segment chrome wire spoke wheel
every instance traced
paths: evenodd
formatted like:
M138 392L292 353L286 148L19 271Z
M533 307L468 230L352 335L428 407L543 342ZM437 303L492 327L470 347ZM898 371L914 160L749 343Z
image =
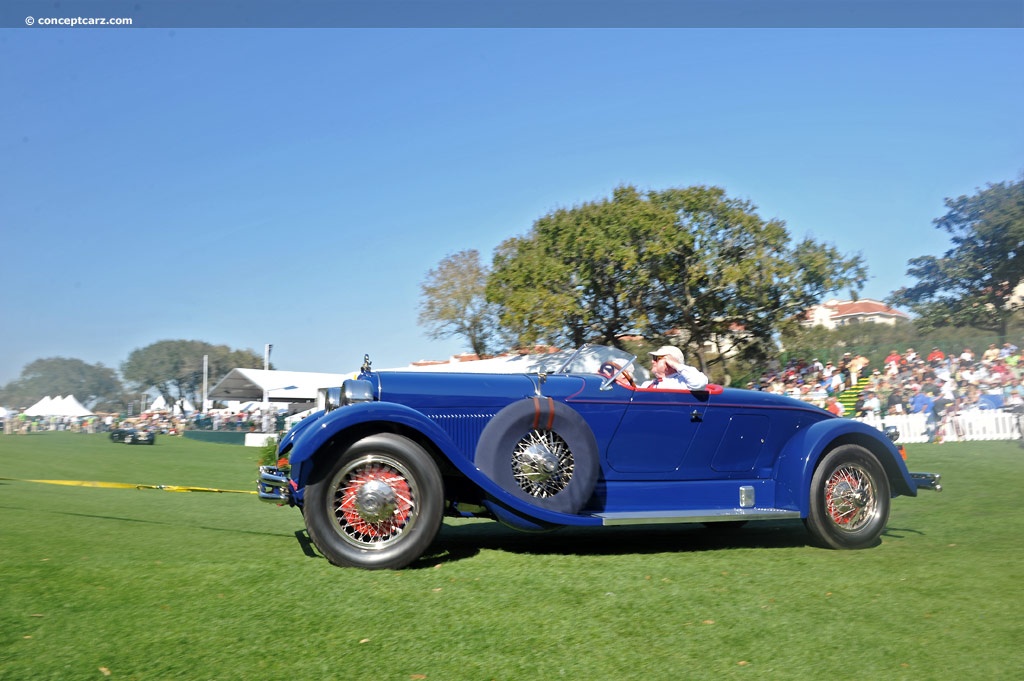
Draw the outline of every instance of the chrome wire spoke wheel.
M860 445L843 444L828 452L818 464L810 482L808 514L804 521L816 544L831 549L857 549L869 547L879 542L890 513L890 487L886 472L876 455Z
M394 433L377 433L365 437L339 450L325 449L306 489L303 514L310 539L329 561L337 565L373 569L400 569L418 559L434 540L440 527L444 508L444 490L441 475L429 452L409 438Z
M398 541L415 526L418 513L419 488L416 480L401 462L391 457L376 455L369 455L355 460L339 470L331 482L334 529L343 540L354 547L367 550L381 550Z
M545 498L554 496L567 487L572 479L574 471L574 461L572 453L566 441L551 430L532 430L515 445L511 459L512 474L515 481L524 492L536 498Z
M857 531L871 521L877 513L877 495L871 476L862 468L853 464L840 467L833 471L826 484L825 493L825 503L828 516L839 530L850 532Z
M490 419L480 435L474 455L474 463L481 472L520 503L558 513L575 514L584 508L593 495L600 472L600 461L597 443L588 423L572 408L550 397L537 396L516 401L504 407Z

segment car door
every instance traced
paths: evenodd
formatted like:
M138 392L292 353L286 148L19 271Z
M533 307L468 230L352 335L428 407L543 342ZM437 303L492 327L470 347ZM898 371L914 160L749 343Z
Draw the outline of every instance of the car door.
M681 391L648 389L636 391L606 451L608 466L616 472L628 474L665 474L677 471L682 466L688 451L696 439L707 407L709 393L705 391Z

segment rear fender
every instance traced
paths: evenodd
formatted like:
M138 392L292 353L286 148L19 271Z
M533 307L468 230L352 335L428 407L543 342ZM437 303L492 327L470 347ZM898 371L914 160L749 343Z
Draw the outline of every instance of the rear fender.
M542 509L522 502L504 490L477 468L466 454L462 452L442 428L418 411L397 403L372 402L345 406L328 413L311 426L296 434L290 453L291 477L297 488L297 497L301 500L303 489L309 482L320 456L326 456L333 443L344 443L378 432L416 433L416 439L436 456L442 457L488 496L522 516L547 524L586 524L581 517Z
M877 429L854 420L838 418L824 420L799 430L785 445L776 464L776 507L797 509L805 518L809 510L809 487L816 465L828 451L842 444L855 444L865 447L877 457L889 479L892 496L907 495L916 497L917 489L902 458L894 444Z

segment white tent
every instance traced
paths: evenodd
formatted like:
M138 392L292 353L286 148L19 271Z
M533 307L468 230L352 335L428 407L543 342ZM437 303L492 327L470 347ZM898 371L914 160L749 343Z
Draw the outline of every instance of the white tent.
M60 405L54 405L54 415L77 417L90 416L94 414L82 405L73 395L67 395L61 400Z
M50 396L46 396L31 406L24 412L26 416L34 417L37 416L47 416L52 415L51 408L51 404L53 400Z
M212 400L245 402L250 401L262 402L264 389L266 388L268 401L276 403L289 403L293 405L311 405L316 401L319 388L340 386L346 379L354 377L354 373L340 374L235 368L230 372L210 390L208 398Z
M25 415L32 417L39 416L61 416L80 417L94 414L87 409L71 394L63 398L59 396L55 397L46 396L24 411Z
M176 414L181 414L182 408L178 402L174 402L173 411L168 405L166 401L161 394L145 411L172 411ZM184 402L184 412L189 413L195 411L195 407L187 398Z

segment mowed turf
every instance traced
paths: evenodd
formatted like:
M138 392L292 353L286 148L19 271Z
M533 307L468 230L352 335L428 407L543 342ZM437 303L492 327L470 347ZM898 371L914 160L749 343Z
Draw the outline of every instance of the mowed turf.
M35 478L251 490L258 450L163 437L153 447L113 444L103 435L45 433L0 437L1 478L0 507L0 679L363 679L371 680L603 679L1004 679L1024 677L1021 573L1024 568L1024 517L1017 488L1024 471L1024 452L1016 442L909 445L910 469L944 473L945 492L897 498L881 545L845 553L812 548L800 522L753 524L732 533L681 525L521 534L489 521L447 521L431 555L400 573L334 568L308 546L299 511L262 504L252 494L93 488L26 482Z

